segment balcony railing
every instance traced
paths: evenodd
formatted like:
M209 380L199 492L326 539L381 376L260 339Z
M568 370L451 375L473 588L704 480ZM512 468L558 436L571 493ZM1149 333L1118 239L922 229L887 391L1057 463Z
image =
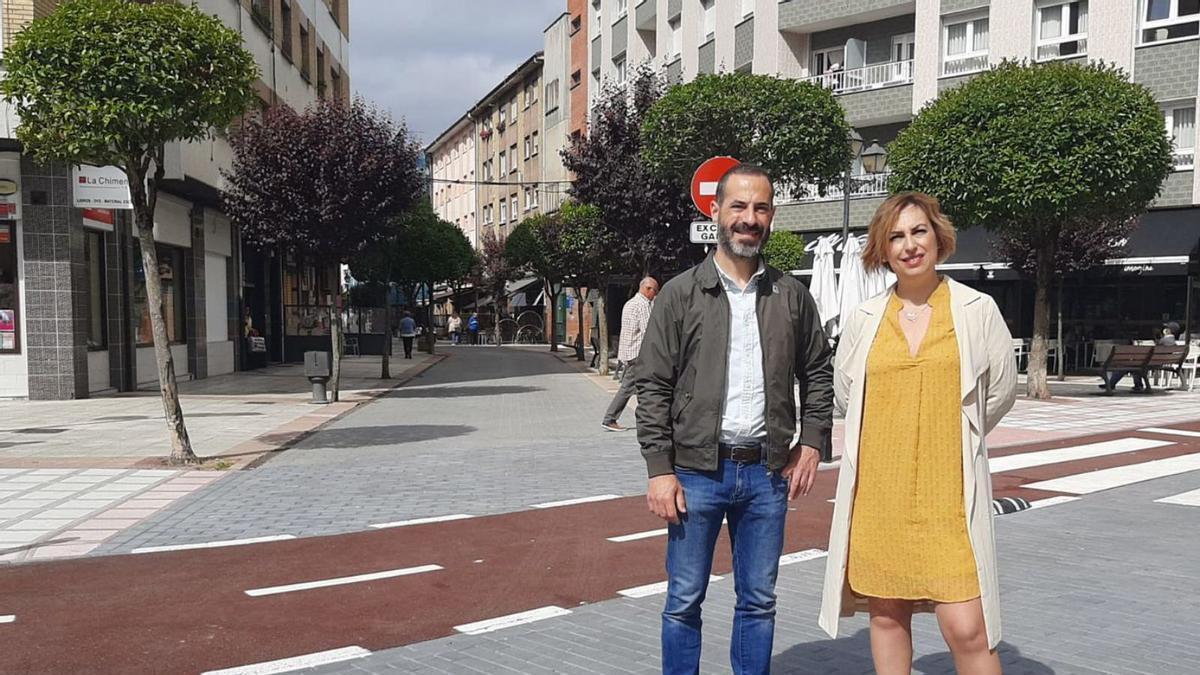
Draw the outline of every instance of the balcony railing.
M944 63L943 74L947 76L951 76L970 73L980 71L987 68L989 61L987 53L952 59L947 59Z
M851 190L850 195L851 199L884 196L888 193L887 187L890 171L876 174L859 174L851 177ZM820 194L820 186L813 184L805 184L787 201L804 203L843 200L843 186L839 181L837 184L825 186L824 195Z
M1174 170L1192 170L1194 167L1194 148L1190 149L1183 149L1175 150L1173 154Z
M856 69L833 71L805 79L836 92L841 93L866 90L909 83L913 82L913 60L907 60L875 64Z
M1063 38L1047 44L1042 44L1037 47L1037 57L1039 61L1085 56L1087 51L1087 38L1074 37Z

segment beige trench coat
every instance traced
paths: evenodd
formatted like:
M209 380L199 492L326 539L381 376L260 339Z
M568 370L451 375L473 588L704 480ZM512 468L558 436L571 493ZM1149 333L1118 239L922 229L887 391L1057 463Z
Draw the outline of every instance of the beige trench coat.
M970 541L975 557L989 647L994 649L1001 639L998 580L994 540L990 473L984 437L1013 405L1016 393L1016 377L1011 335L992 297L948 279L952 316L959 349L962 403L961 425L964 501ZM856 487L858 447L864 403L864 382L867 357L894 288L858 306L848 319L836 354L834 383L837 407L845 412L845 441L836 493L819 624L832 638L837 636L839 617L868 609L865 598L856 598L850 591L846 578L851 515ZM932 611L932 603L917 603L916 611Z

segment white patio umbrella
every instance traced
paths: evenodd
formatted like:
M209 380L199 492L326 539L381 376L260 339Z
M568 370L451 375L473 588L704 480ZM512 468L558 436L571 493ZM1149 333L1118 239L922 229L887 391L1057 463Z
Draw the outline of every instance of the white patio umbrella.
M853 235L843 244L840 270L839 289L839 315L844 318L839 323L843 323L853 310L864 301L869 298L868 277L861 258L862 247L858 237Z
M820 237L815 248L810 291L817 305L820 320L829 335L836 335L836 327L835 323L839 313L839 299L834 262L834 249L831 237Z

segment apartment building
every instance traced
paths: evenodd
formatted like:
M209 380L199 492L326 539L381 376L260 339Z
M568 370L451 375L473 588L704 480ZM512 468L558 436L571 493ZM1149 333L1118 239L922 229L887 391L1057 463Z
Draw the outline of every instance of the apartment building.
M476 168L477 184L476 213L480 238L488 231L503 239L522 219L540 211L539 188L543 139L542 89L543 51L538 51L526 60L471 108L467 116L475 123L477 137Z
M604 81L623 81L630 68L646 61L661 69L671 82L686 82L703 73L739 71L809 80L833 90L862 139L886 146L928 101L1003 59L1103 61L1121 66L1135 82L1146 85L1162 105L1164 123L1175 141L1175 168L1153 208L1128 243L1128 256L1105 267L1120 284L1081 284L1073 296L1080 316L1089 312L1108 317L1136 316L1146 326L1167 316L1183 319L1187 283L1186 264L1200 242L1200 175L1194 170L1195 118L1200 67L1200 3L1187 0L664 0L588 0L586 26L589 33L589 90L593 96ZM781 197L776 226L806 232L809 239L840 230L843 217L842 187L832 185L822 197L814 191ZM966 231L960 237L959 252L947 267L980 285L1016 277L992 263L989 245L982 232ZM856 162L850 202L850 226L861 231L886 193L887 174L866 176ZM993 294L1010 293L1015 325L1024 329L1028 312L1027 292L1011 284ZM1120 303L1143 294L1159 298L1148 307L1128 308Z
M540 153L542 183L537 187L539 207L545 212L555 212L566 198L570 175L563 164L560 151L566 147L573 132L576 119L575 101L571 81L572 74L571 17L569 13L563 13L544 30L543 91L542 145Z
M40 166L24 155L14 133L19 121L6 109L0 111L0 272L0 397L71 399L109 391L129 391L156 381L141 258L130 211L80 207L73 171L91 175L104 169ZM285 257L247 248L220 209L221 169L231 162L229 139L219 130L206 140L172 144L165 153L166 179L157 205L155 230L169 337L179 379L201 378L286 359L321 337L309 320L314 307L336 294L338 271L308 269ZM245 48L254 55L263 76L254 86L264 107L279 104L299 109L320 97L349 97L349 0L197 0L198 6L241 34ZM35 18L51 13L57 0L0 0L0 40L6 41ZM251 347L246 335L251 332L262 340Z
M474 122L465 114L430 144L425 150L427 165L431 178L431 197L435 212L443 219L456 225L462 230L474 248L479 244L476 217L476 187L474 183L476 174L476 131Z

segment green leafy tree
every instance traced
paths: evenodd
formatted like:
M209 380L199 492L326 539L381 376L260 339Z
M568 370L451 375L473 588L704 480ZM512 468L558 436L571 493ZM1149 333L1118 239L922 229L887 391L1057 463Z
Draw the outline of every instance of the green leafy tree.
M500 322L507 308L507 283L515 278L517 273L506 254L505 240L497 235L493 229L486 229L480 239L480 248L473 277L474 285L478 288L483 288L491 292L493 307L493 328L495 344L501 344ZM475 304L478 306L478 296Z
M514 267L525 269L542 278L545 295L549 300L549 325L547 336L551 351L558 351L558 337L555 332L556 324L557 304L554 300L561 290L564 266L561 237L562 221L558 213L536 215L522 221L509 235L505 243L507 257Z
M851 130L840 105L828 89L809 82L745 73L727 73L699 76L691 82L671 88L647 112L641 128L641 156L650 170L678 185L689 186L694 171L705 159L725 154L740 161L760 165L770 174L778 192L794 192L809 184L824 185L838 182L850 163L848 139Z
M1129 82L1124 73L1110 65L1055 62L1042 64L1006 62L947 92L925 108L891 145L889 155L892 191L917 190L937 196L959 228L982 227L998 235L1000 254L1035 280L1034 332L1029 365L1028 396L1049 399L1046 377L1049 294L1056 275L1090 265L1116 254L1139 215L1145 212L1172 168L1172 152L1157 102L1145 87Z
M14 36L4 53L5 74L0 90L21 121L16 134L26 151L40 161L119 166L127 175L144 270L159 269L153 234L154 213L165 170L164 156L167 143L199 140L240 116L255 99L251 87L258 74L252 55L242 48L240 35L196 7L172 3L132 3L119 0L71 0ZM179 401L175 373L162 310L162 288L158 274L146 273L145 284L161 395L172 447L170 461L174 464L196 462Z
M608 281L620 268L620 263L612 255L618 236L605 226L602 209L593 205L567 201L561 207L559 213L562 225L560 240L561 269L566 270L565 282L574 288L580 305L577 313L579 324L577 346L581 347L584 333L583 304L589 288L599 290L594 308L599 330L598 338L600 357L598 362L601 374L608 374L608 341L604 294ZM583 349L578 349L578 359L583 360Z
M786 273L799 269L806 255L804 238L794 232L783 230L777 230L771 232L767 242L763 249L763 255L767 263Z

